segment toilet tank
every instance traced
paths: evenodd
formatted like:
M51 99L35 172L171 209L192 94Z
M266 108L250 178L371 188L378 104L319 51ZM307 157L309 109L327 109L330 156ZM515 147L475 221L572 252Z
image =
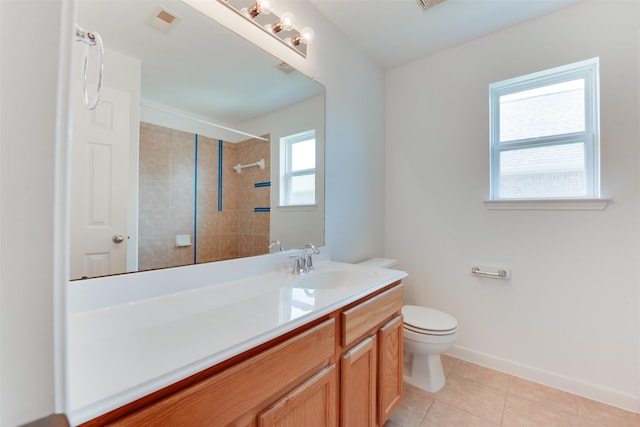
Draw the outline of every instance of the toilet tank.
M359 263L358 264L381 268L392 268L397 265L398 260L387 258L373 258L365 260Z

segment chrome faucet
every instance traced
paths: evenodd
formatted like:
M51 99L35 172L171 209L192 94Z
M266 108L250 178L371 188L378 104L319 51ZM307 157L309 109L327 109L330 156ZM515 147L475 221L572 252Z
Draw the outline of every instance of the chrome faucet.
M314 244L310 243L306 244L302 250L302 255L293 257L294 261L293 269L292 273L297 275L301 274L305 274L314 271L312 256L314 253L319 254L320 252Z
M309 273L315 270L314 269L312 258L312 254L319 254L320 252L313 243L307 243L304 248L302 257L305 268L305 272Z
M268 247L270 251L270 253L273 253L274 252L274 248L278 248L277 252L282 252L284 251L284 247L283 246L279 240L274 240L272 241L271 241Z
M306 270L305 265L301 256L294 256L291 258L294 258L294 262L293 266L292 273L296 275L301 275L306 273Z

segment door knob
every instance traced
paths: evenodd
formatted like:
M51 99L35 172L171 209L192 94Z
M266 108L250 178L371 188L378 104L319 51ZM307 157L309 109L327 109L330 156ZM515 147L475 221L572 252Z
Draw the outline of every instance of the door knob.
M123 242L124 240L124 236L120 234L114 234L112 238L112 241L117 244L119 244Z

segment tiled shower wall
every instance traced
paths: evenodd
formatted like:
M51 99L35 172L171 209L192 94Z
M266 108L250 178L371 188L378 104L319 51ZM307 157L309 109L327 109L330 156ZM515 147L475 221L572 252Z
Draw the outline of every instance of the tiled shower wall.
M175 236L181 234L193 235L194 224L194 203L193 172L195 167L194 138L192 134L152 125L141 123L140 131L139 194L139 246L138 251L139 261L138 270L184 265L193 262L193 246L179 248L175 246Z
M239 174L232 169L232 173L236 174L238 195L237 200L238 226L238 256L253 256L268 253L269 236L270 212L264 212L270 205L270 186L265 185L270 181L270 150L269 143L253 139L236 144L237 154L237 159L236 163L247 164L253 163L265 158L265 168L254 167L246 168ZM259 186L262 182L265 186Z
M197 196L197 214L196 219L197 229L197 262L207 262L234 257L237 251L234 242L234 237L236 233L235 206L228 197L223 204L224 208L222 212L218 212L218 141L213 139L199 136L198 141ZM223 159L227 160L235 150L223 148ZM231 177L223 175L223 183ZM229 143L223 143L223 147L229 147Z
M139 270L169 267L191 264L195 261L199 263L268 253L269 231L269 212L254 212L254 207L269 207L269 187L255 187L255 182L267 182L269 178L269 144L254 139L235 144L222 142L222 200L219 200L219 141L198 135L196 152L196 135L156 125L141 122L140 133L139 218ZM246 168L239 174L233 170L233 165L252 163L265 157L266 169ZM176 235L190 235L191 246L182 247L176 245Z

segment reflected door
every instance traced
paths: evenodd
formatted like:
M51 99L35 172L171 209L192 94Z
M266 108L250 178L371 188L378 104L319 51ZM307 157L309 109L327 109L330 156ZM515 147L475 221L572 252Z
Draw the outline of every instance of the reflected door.
M128 92L104 87L97 107L93 110L87 110L80 95L73 98L74 114L72 152L71 211L70 278L75 279L121 273L127 270L127 194L129 162L130 96ZM78 84L73 93L75 95L82 93Z

